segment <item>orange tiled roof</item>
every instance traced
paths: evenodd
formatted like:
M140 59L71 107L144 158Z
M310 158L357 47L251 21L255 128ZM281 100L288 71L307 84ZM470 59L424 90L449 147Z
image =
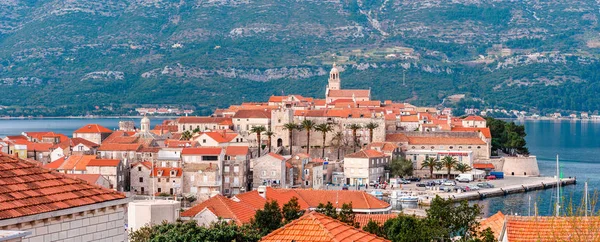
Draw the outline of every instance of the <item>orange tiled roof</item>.
M451 131L456 132L480 132L487 138L492 138L491 132L489 128L488 127L484 128L480 128L472 127L474 128L466 127L453 127L451 130Z
M473 115L471 116L467 116L469 117L464 118L464 120L471 121L486 121L485 119L479 116Z
M412 136L407 138L410 145L416 145L485 145L485 142L479 138L475 137L428 137L416 136Z
M387 134L386 137L386 141L389 142L397 142L395 143L407 142L409 141L408 137L404 134L400 133L396 134Z
M52 148L57 148L59 147L63 149L67 149L69 146L73 147L79 145L79 144L83 144L85 146L90 148L99 147L99 146L100 145L82 138L71 138L56 145Z
M208 123L220 123L227 119L231 119L232 118L218 117L181 117L177 119L177 123L184 124L189 124Z
M93 159L89 161L88 166L98 166L107 167L105 166L115 167L119 165L121 161L117 159Z
M82 180L74 179L38 166L34 164L8 155L0 152L0 220L38 214L92 204L127 198L122 193L92 185Z
M266 154L280 160L285 160L287 159L282 156L278 154L272 153L273 152Z
M245 119L251 118L255 118L270 119L271 117L271 113L269 109L269 111L261 110L248 110L245 109L237 111L233 117L234 119L239 118L247 118Z
M76 179L80 179L85 181L90 184L96 184L96 183L101 176L100 174L65 174L65 176Z
M136 166L140 165L144 166L149 169L152 169L152 163L148 161L144 161L142 162L138 162L131 164L132 167L136 167Z
M474 169L495 169L495 166L493 164L489 163L474 163L473 166Z
M166 178L170 177L170 172L173 171L171 170L176 171L175 176L176 177L181 177L183 172L182 168L176 167L154 167L154 169L151 175L153 177L166 177ZM159 171L163 171L162 172L161 176L158 176Z
M27 140L27 137L26 137L22 135L15 135L13 136L7 136L6 135L5 140L10 140L14 141L19 140Z
M62 157L54 161L43 166L43 168L48 169L57 169L64 163L65 159L65 157Z
M368 158L379 157L383 157L388 156L383 153L376 150L370 149L364 149L359 151L345 156L347 158Z
M488 227L493 231L494 235L495 238L499 238L504 226L505 219L505 215L501 212L499 210L499 212L481 221L479 229L482 231L488 228Z
M74 131L74 133L110 133L113 131L109 129L98 124L88 124Z
M319 242L344 242L363 241L367 242L384 241L388 241L388 240L366 232L348 225L340 221L315 212L310 212L263 237L260 241L267 242L276 242L287 241L306 242L310 241Z
M600 241L600 233L598 232L600 227L600 217L596 216L588 217L570 216L572 217L548 217L506 216L506 234L508 241L531 242L558 241Z
M110 143L104 143L99 147L98 151L138 151L142 146L142 144L130 144Z
M249 151L248 147L246 146L227 146L226 149L225 154L230 156L247 155Z
M53 169L64 170L70 170L85 171L88 164L90 160L94 159L97 157L94 155L71 155L62 162L58 167ZM44 168L49 169L51 169L57 165L58 160L56 161L51 163L44 166Z
M359 98L370 97L370 90L358 89L344 89L342 90L329 90L328 98L329 97L343 97L350 98L354 97Z
M256 209L244 203L234 201L223 196L219 194L210 198L202 203L196 205L180 214L183 217L194 217L205 209L209 209L213 214L220 218L225 219L229 219L233 221L239 225L250 222L250 221L254 216Z
M394 218L398 217L398 214L392 213L390 214L355 214L355 218L354 221L358 223L361 228L367 225L368 222L372 220L380 225L382 225L387 221Z
M367 145L365 149L369 149L378 148L382 150L384 152L392 152L398 148L398 146L392 142L374 142Z
M51 150L49 149L55 145L51 143L43 143L27 142L27 149L28 151L47 152Z
M220 147L199 147L195 148L183 148L181 154L184 155L220 155L222 151L222 148Z

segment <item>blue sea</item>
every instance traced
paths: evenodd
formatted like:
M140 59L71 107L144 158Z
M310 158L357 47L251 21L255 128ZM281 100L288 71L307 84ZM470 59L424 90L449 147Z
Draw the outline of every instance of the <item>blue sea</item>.
M600 123L580 121L555 120L528 120L515 122L525 125L527 134L526 141L531 154L537 156L540 170L542 176L554 176L556 171L556 154L560 156L561 167L563 175L577 177L578 181L577 185L564 187L561 197L568 203L572 201L575 206L579 206L583 198L584 182L588 180L592 199L594 190L600 190ZM59 118L55 119L36 119L0 120L0 138L9 135L17 135L25 131L52 131L71 136L73 131L87 124L94 123L99 124L111 129L118 129L118 120L129 120L139 124L140 118L127 118L123 119L111 118L87 119L74 119ZM489 216L500 210L506 214L515 214L527 215L531 210L532 214L536 204L540 215L553 215L553 207L557 192L553 189L486 199L476 202L484 206L484 215ZM164 118L151 119L151 126L162 123ZM563 207L568 207L566 203Z

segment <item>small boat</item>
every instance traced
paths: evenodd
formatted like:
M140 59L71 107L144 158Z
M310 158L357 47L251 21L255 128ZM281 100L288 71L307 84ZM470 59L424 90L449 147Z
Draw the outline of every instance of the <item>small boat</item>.
M415 203L419 201L419 197L411 194L412 193L401 191L393 191L391 194L391 198L396 200L400 202L412 203L414 202Z
M375 190L374 189L371 193L370 191L370 194L381 200L382 198L383 200L383 192Z

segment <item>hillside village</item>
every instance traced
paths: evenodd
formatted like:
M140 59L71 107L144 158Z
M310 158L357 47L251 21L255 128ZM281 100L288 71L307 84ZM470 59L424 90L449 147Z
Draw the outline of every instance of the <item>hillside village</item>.
M391 205L364 192L356 191L344 191L343 187L363 188L391 183L390 167L393 160L404 159L412 162L415 177L440 177L446 174L446 169L423 169L423 162L430 158L439 159L450 157L480 176L495 170L519 176L538 176L537 167L512 156L492 156L491 133L484 118L479 116L453 117L450 109L438 110L434 108L371 99L371 90L344 89L339 71L334 64L330 72L324 100L297 95L273 96L265 103L244 103L216 110L213 115L204 117L181 117L152 126L150 117L144 116L139 126L130 121L120 121L118 130L112 130L97 124L88 124L74 131L71 137L53 132L24 132L20 135L4 137L0 142L1 150L7 160L21 159L28 163L71 181L84 181L105 192L115 191L129 193L129 199L142 200L154 197L174 197L185 202L186 211L180 214L182 218L207 225L222 219L241 224L248 222L267 200L279 200L282 205L292 197L298 198L301 209L312 210L336 197L335 207L339 209L345 203L353 204L354 212L368 214L388 214L392 209ZM455 167L450 172L452 176L465 172Z

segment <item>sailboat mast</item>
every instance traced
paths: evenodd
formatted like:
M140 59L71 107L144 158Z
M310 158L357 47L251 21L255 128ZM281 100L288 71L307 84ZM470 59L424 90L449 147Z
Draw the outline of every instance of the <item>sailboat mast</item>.
M584 205L585 207L585 217L589 216L588 215L588 182L586 181L584 185L585 195L584 199L585 199Z
M557 153L556 160L556 167L557 185L557 191L556 210L556 215L557 217L560 216L560 186L561 186L560 182L560 178L559 161L559 156Z

